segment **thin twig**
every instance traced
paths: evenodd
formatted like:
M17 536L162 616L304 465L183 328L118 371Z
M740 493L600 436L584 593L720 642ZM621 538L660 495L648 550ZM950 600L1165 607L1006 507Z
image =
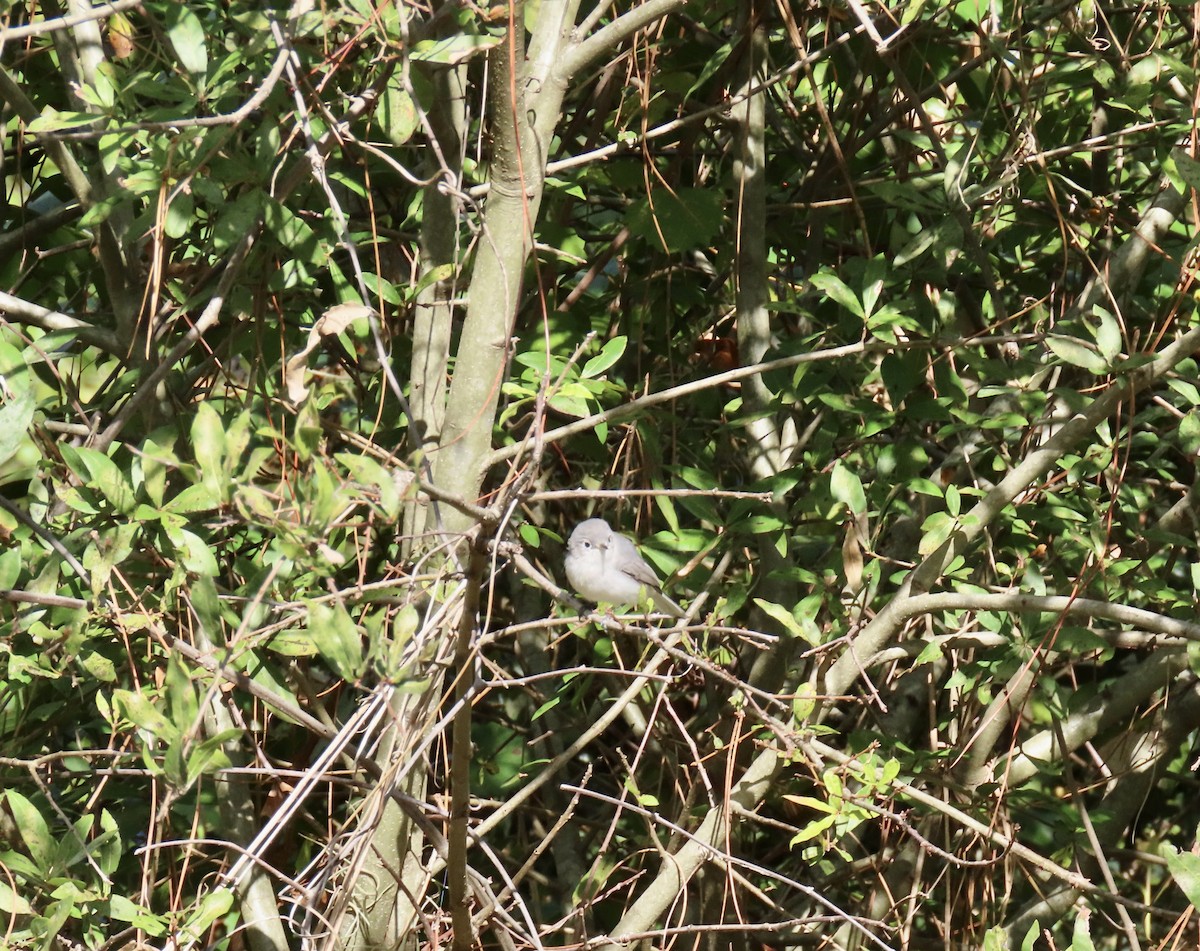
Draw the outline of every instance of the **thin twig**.
M190 128L203 128L238 125L253 114L268 98L277 84L287 64L288 50L283 48L277 55L271 69L244 104L231 113L198 117L182 117L168 120L150 121L121 126L74 130L46 130L28 134L35 140L81 141L100 138L104 136L133 134L141 132L170 132Z
M0 47L9 42L27 37L68 29L82 23L108 17L115 13L131 9L141 9L144 0L110 0L94 7L91 11L44 20L15 27L0 29Z

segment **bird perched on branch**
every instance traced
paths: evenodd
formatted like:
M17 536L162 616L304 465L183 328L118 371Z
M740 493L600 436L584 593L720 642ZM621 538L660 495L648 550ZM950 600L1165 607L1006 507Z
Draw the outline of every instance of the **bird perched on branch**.
M641 605L648 596L660 611L678 618L684 616L683 609L662 592L660 582L655 572L640 555L630 539L614 531L604 519L592 518L577 525L569 537L564 565L568 580L577 593L586 599L600 603L623 605Z

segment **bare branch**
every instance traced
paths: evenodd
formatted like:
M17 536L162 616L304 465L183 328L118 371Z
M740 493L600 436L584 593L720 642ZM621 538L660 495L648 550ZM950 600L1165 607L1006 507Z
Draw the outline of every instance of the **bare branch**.
M82 23L104 18L129 9L141 9L144 0L112 0L93 8L89 11L40 21L10 28L0 29L0 47L9 42L32 36L68 29Z
M114 355L123 355L123 349L115 332L99 327L58 311L54 311L4 292L0 291L0 320L8 318L15 323L21 323L39 327L49 332L70 331L84 342Z

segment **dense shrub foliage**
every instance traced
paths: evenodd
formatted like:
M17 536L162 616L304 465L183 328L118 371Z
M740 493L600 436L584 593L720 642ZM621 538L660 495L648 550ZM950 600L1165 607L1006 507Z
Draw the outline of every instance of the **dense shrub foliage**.
M410 0L119 0L99 6L18 1L0 13L3 216L0 257L0 930L12 947L312 948L785 947L1177 948L1198 944L1197 787L1200 389L1196 360L1197 49L1193 11L1178 5L823 4L666 0L416 4ZM586 607L561 592L563 539L590 515L630 532L689 616L676 625L639 605Z

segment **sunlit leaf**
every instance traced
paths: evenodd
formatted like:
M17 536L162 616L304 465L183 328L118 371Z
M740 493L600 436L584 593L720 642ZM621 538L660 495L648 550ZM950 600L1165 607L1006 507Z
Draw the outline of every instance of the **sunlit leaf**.
M866 509L865 491L859 477L854 473L840 460L833 468L830 479L831 492L834 498L844 504L855 514L862 514Z
M581 371L581 377L586 378L597 377L617 362L625 352L628 338L624 336L617 336L605 342L600 353L588 360Z
M0 467L13 457L26 438L26 433L33 418L35 405L32 387L27 377L14 378L7 384L11 395L0 404Z
M1063 361L1095 373L1104 373L1108 367L1107 361L1094 350L1074 338L1051 334L1046 337L1047 346Z
M51 835L49 827L38 808L19 791L9 788L5 794L9 810L29 856L43 875L49 874L56 850L56 838Z
M168 2L154 5L161 13L171 44L180 63L195 79L202 81L207 70L208 58L205 30L200 20L186 3Z
M502 41L503 37L499 35L482 35L458 34L451 37L435 40L420 40L415 44L411 55L413 60L448 65L455 65L485 52Z
M814 286L856 316L865 317L864 308L858 296L844 281L831 271L827 270L814 274L811 280Z

